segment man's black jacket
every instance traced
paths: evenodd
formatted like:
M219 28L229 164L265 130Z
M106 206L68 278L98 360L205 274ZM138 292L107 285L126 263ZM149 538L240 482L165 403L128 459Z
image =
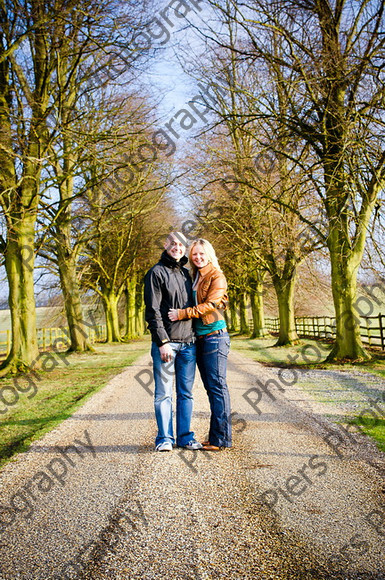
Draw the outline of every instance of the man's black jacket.
M169 341L182 342L191 342L193 338L192 320L169 321L168 312L170 308L182 309L193 305L192 282L187 269L183 267L187 260L185 256L178 262L164 251L159 262L147 272L144 282L144 298L146 307L145 318L152 335L152 340L159 346Z

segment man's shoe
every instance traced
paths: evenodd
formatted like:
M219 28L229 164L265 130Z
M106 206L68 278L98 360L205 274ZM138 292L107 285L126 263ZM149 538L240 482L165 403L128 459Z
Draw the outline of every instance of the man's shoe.
M224 448L217 446L209 444L211 443L206 443L201 446L201 449L204 451L220 451Z
M181 447L184 447L186 449L195 450L202 449L202 447L203 447L201 443L195 440L191 440L185 445Z
M172 443L168 441L164 441L166 442L159 443L156 447L155 450L161 452L168 451L172 451Z

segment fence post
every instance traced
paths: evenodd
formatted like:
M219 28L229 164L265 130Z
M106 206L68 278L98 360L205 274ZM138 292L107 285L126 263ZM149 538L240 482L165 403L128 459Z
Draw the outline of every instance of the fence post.
M367 317L365 317L366 325L367 334L368 342L369 346L371 346L371 340L370 331L369 318Z
M385 317L385 316L380 313L378 314L380 331L381 343L381 349L384 350L385 350L384 336L384 328L382 324L382 318Z

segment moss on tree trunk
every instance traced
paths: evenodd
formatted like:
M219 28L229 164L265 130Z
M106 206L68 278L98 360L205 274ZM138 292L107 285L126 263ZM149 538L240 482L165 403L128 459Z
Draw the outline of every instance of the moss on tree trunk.
M5 261L9 290L9 305L11 316L12 338L12 345L9 355L1 367L6 372L13 373L39 367L39 353L37 339L33 273L34 269L34 259L33 222L20 224L17 231L13 231L7 242Z
M262 276L258 276L258 278L250 280L250 302L253 321L253 330L251 338L261 338L267 336L269 334L265 327L264 313L263 290L264 289L263 278Z
M290 345L299 343L299 339L296 331L294 311L294 293L296 278L296 271L295 269L284 277L276 275L272 277L273 283L277 297L279 313L279 335L275 346L279 346Z
M126 328L125 333L125 339L128 340L134 338L136 330L135 329L135 319L136 297L136 277L132 276L129 280L127 280L124 292L126 300L125 309Z
M119 296L114 293L110 291L111 292L103 292L102 297L103 305L105 313L107 334L107 342L121 342L121 337L119 324L118 307Z
M140 336L144 334L145 327L144 312L145 307L144 300L143 291L143 287L141 283L137 281L136 288L135 313L135 330L137 335Z
M78 282L76 270L76 264L73 251L66 255L63 246L58 245L58 249L57 253L59 272L65 307L67 321L68 323L70 340L69 351L78 352L93 350L89 343L88 335L84 323Z
M329 235L329 247L331 259L332 277L332 291L336 317L336 341L327 359L329 361L345 360L370 360L370 356L363 346L360 334L360 321L356 306L356 283L358 266L361 260L360 252L356 253L349 248L345 242L347 236L341 236L341 231L335 230Z
M244 292L240 292L238 297L239 313L240 327L240 331L239 329L240 334L249 334L250 331L247 319L246 298L246 293Z

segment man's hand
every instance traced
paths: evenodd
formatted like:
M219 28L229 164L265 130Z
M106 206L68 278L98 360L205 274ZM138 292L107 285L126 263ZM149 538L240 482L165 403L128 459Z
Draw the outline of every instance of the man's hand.
M168 316L171 321L175 321L179 320L178 317L178 309L170 309L168 313Z
M166 344L159 346L159 350L161 359L164 362L170 362L172 359L173 354L171 346L167 342Z

